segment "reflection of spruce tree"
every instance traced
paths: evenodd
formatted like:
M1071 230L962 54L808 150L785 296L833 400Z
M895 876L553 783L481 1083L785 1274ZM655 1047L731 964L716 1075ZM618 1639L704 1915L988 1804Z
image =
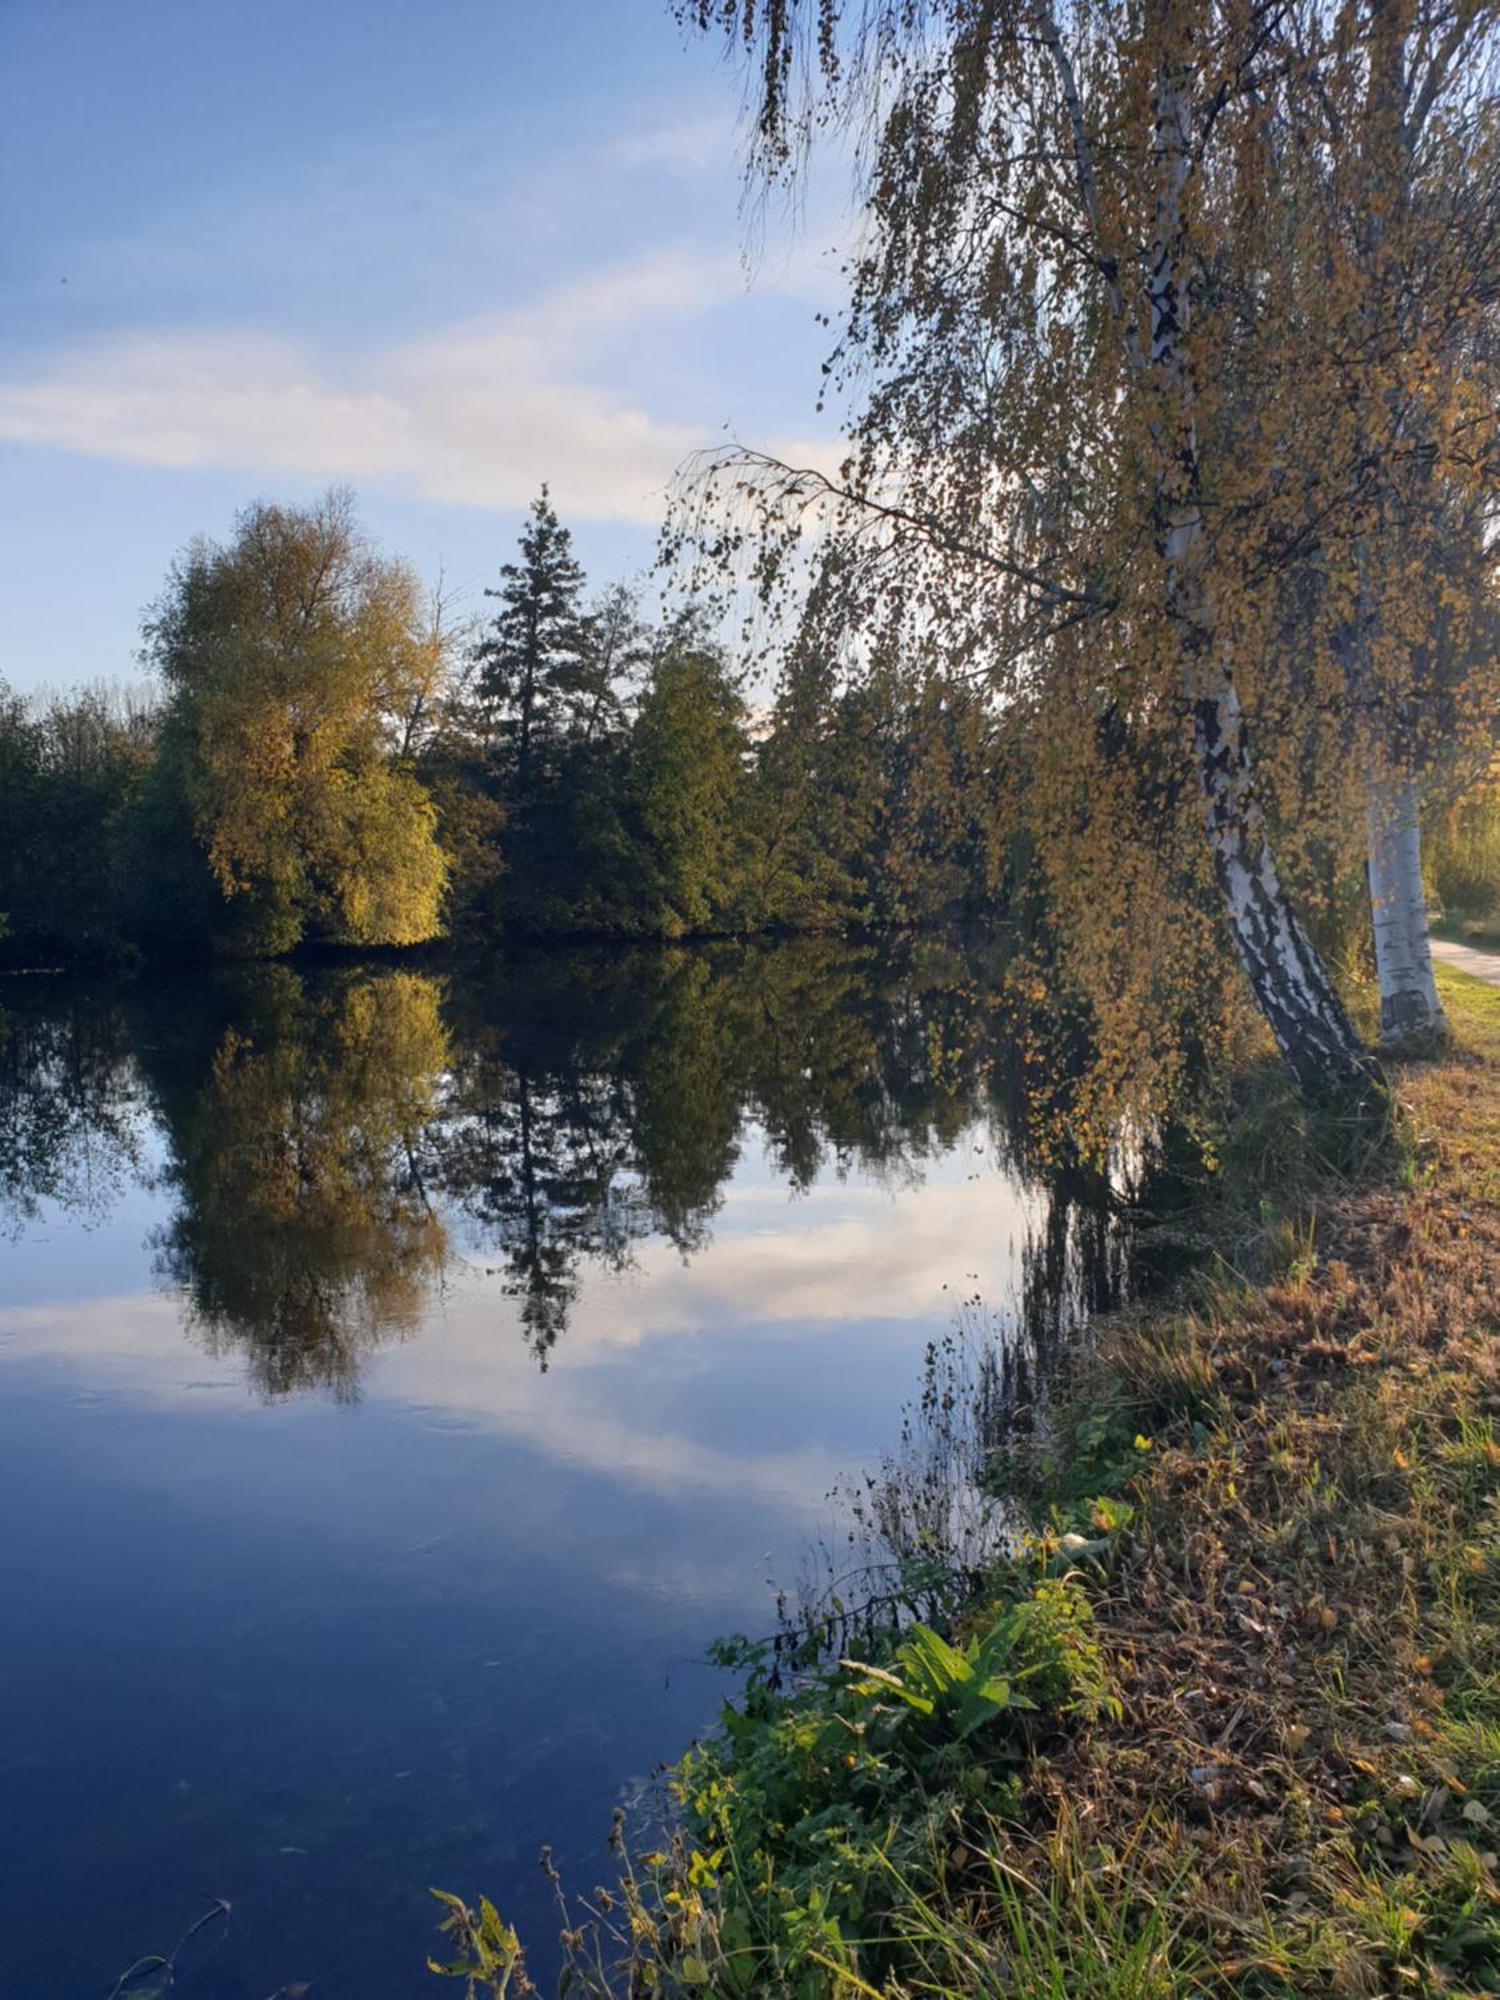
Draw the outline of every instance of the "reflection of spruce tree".
M798 1186L810 1185L828 1158L907 1180L959 1138L980 1107L991 1050L988 1010L962 956L924 944L884 959L834 939L764 947L534 959L510 972L503 1040L473 989L457 993L460 1056L442 1114L429 1132L430 1178L474 1221L480 1245L498 1250L530 1344L543 1357L565 1329L585 1260L618 1269L647 1234L665 1234L686 1256L703 1247L748 1114L763 1127L779 1170ZM990 1151L1003 1150L1004 1128L996 1126Z
M803 1187L829 1162L912 1182L984 1117L983 1156L1051 1194L1028 1265L1026 1323L1042 1346L1073 1304L1096 1304L1112 1293L1114 1244L1100 1183L1041 1151L1026 1115L1024 1067L1006 1062L993 1011L993 979L955 951L919 941L883 955L817 939L765 949L540 957L509 968L502 1003L474 984L453 986L451 1040L443 1034L433 982L394 974L309 987L284 967L239 980L205 1034L201 1001L174 1043L170 1013L153 1015L151 1067L183 1208L161 1242L163 1267L188 1290L196 1323L215 1343L245 1342L268 1390L353 1381L363 1346L416 1324L446 1240L428 1202L447 1202L470 1219L480 1250L497 1254L528 1343L543 1361L566 1327L586 1265L619 1270L647 1235L665 1235L687 1256L704 1246L748 1116L763 1128L780 1172Z
M503 1174L486 1190L486 1201L509 1256L512 1293L520 1297L522 1322L533 1353L544 1359L564 1328L577 1291L577 1264L587 1244L590 1205L570 1156L574 1135L545 1096L539 1107L530 1077L523 1070L516 1079L517 1148L512 1189ZM595 1182L591 1190L596 1203L607 1202L608 1190ZM513 1195L511 1216L504 1211L508 1192Z
M1080 1089L1088 1058L1080 1017L1021 1022L1012 999L997 1005L998 969L926 940L879 952L819 938L765 947L540 956L508 967L503 995L466 980L444 989L445 1031L434 981L396 972L307 982L285 966L219 977L181 998L141 989L140 1059L171 1148L165 1178L180 1206L158 1243L162 1270L185 1289L195 1327L214 1347L244 1346L269 1393L326 1383L350 1391L365 1347L416 1327L447 1243L433 1203L467 1216L481 1252L496 1253L530 1347L543 1359L564 1332L586 1265L619 1270L648 1235L666 1236L687 1257L704 1247L748 1119L761 1128L779 1173L803 1188L828 1164L911 1183L982 1120L980 1172L998 1163L1046 1199L1027 1258L1023 1329L1041 1351L1074 1316L1114 1296L1118 1247L1104 1183L1058 1135L1068 1096L1053 1067L1036 1097L1034 1047L1066 1048ZM41 1004L0 1039L0 1201L19 1214L40 1199L98 1205L130 1163L132 1074L120 1021L94 1007L54 1011Z
M618 1079L571 1064L549 1074L522 1051L512 1066L488 1051L459 1065L444 1118L428 1137L436 1156L435 1177L476 1223L481 1242L504 1255L507 1292L521 1301L521 1318L530 1347L543 1360L564 1329L578 1289L578 1268L585 1258L616 1269L628 1262L631 1244L652 1226L632 1165L629 1135Z
M313 995L285 968L275 968L240 986L234 1020L186 1089L175 1065L157 1091L173 1148L167 1177L180 1195L180 1211L158 1240L160 1269L187 1293L193 1327L213 1352L245 1347L255 1376L268 1395L316 1386L354 1393L361 1352L383 1339L403 1337L418 1325L429 1286L446 1261L446 1233L427 1201L417 1164L419 1139L447 1053L434 982L401 972L354 979Z

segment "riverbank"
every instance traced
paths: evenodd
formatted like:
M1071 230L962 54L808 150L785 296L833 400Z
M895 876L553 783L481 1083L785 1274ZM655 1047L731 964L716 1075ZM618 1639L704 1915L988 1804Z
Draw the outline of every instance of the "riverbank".
M1024 1868L1053 1868L1073 1899L1096 1899L1116 1941L1115 1965L1059 1990L1107 1993L1442 1994L1500 1992L1500 1477L1500 993L1446 969L1440 976L1457 1044L1441 1062L1408 1064L1397 1079L1406 1146L1364 1179L1326 1178L1311 1201L1269 1219L1265 1251L1281 1272L1257 1287L1221 1279L1179 1317L1121 1329L1097 1360L1087 1388L1093 1405L1150 1440L1126 1486L1136 1519L1089 1589L1121 1709L1031 1759ZM1156 1939L1150 1976L1120 1977L1119 1944L1146 1924ZM1076 1434L1064 1486L1086 1486L1098 1450Z
M637 1987L733 1994L1083 1996L1459 1993L1500 1992L1500 1155L1500 992L1444 970L1455 1049L1398 1073L1402 1140L1360 1163L1308 1162L1309 1132L1263 1117L1240 1128L1239 1208L1219 1218L1226 1255L1170 1315L1156 1310L1115 1326L1065 1393L1051 1426L992 1470L991 1483L1027 1526L1024 1547L968 1586L929 1638L909 1629L784 1677L785 1657L751 1656L745 1697L676 1774L690 1838L672 1853L643 1858L602 1928L624 1934Z

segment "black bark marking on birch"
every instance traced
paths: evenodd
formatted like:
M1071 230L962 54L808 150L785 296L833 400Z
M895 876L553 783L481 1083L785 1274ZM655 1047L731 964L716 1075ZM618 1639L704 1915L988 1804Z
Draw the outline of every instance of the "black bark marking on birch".
M1282 1055L1306 1090L1378 1081L1379 1067L1361 1042L1311 940L1284 896L1253 794L1244 720L1225 730L1219 697L1203 696L1194 707L1198 760L1216 877L1228 914L1235 949Z

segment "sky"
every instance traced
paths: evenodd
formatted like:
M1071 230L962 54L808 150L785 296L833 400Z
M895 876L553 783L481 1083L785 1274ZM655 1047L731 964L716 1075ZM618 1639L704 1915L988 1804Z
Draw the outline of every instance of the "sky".
M333 482L353 486L369 530L474 609L513 545L526 505L545 479L597 586L648 570L671 475L694 450L733 438L788 454L826 456L831 424L815 410L827 333L814 316L837 305L838 192L823 186L795 217L775 207L752 229L741 204L741 82L714 44L684 35L661 0L142 0L4 0L0 7L0 576L0 677L22 689L138 679L139 622L177 551L195 534L226 537L238 509L261 497L305 501Z

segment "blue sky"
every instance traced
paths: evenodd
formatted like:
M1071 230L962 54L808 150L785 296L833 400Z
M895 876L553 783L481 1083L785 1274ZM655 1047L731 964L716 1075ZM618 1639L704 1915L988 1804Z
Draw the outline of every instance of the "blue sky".
M377 537L473 599L510 550L525 502L545 477L598 583L649 564L666 481L687 452L726 433L784 450L815 449L829 428L814 412L825 335L813 315L837 301L834 202L814 200L818 223L772 216L749 268L739 189L738 81L711 44L683 39L664 0L176 0L5 0L0 15L0 535L0 675L20 687L134 677L138 620L174 553L193 533L225 534L236 508L259 496L306 498L333 480L350 482Z

